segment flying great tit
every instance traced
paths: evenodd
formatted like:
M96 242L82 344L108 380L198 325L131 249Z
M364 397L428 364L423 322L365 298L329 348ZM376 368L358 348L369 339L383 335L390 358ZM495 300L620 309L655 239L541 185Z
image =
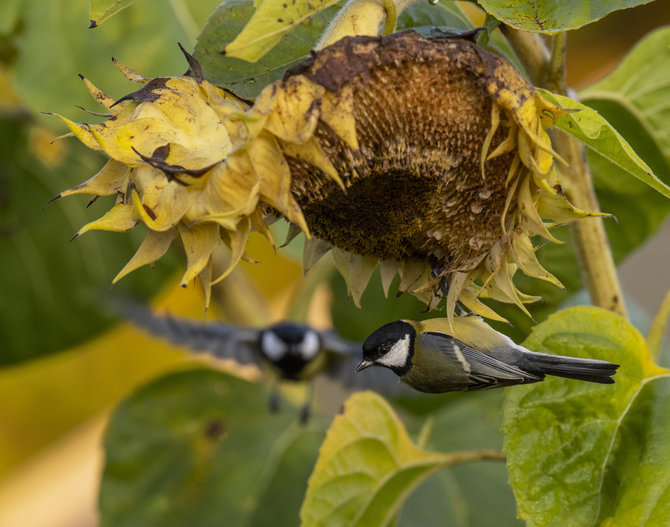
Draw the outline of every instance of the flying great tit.
M354 373L360 357L361 343L346 340L333 330L317 330L308 325L294 322L280 322L264 328L257 328L216 322L204 323L189 319L155 315L145 306L128 301L117 301L116 307L129 321L151 334L175 344L182 345L197 353L207 353L216 358L232 359L241 364L254 364L271 372L272 377L287 381L310 381L319 375L325 375L349 390L371 389L386 395L395 395L409 392L391 373L381 369L370 378L363 378ZM273 386L270 402L271 411L277 411L279 404L279 394ZM310 403L309 399L301 410L301 422L308 419Z
M534 352L514 343L510 338L488 326L482 319L476 316L464 316L453 319L453 336L450 331L447 319L431 319L420 322L401 320L384 325L371 334L363 344L363 359L356 369L360 371L374 365L388 368L398 375L402 382L421 392L436 393L487 389L542 381L546 375L550 375L598 383L609 384L615 382L612 378L619 366L606 361L558 356Z

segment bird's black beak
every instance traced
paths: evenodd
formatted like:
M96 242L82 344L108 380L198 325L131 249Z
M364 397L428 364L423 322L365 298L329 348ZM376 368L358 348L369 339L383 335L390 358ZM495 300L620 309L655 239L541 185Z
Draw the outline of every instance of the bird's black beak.
M371 361L362 360L358 365L355 371L357 373L373 365L375 363Z

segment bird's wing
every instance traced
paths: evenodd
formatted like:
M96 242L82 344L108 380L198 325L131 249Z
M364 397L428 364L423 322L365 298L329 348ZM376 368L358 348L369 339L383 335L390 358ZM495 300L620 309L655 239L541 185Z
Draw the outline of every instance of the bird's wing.
M381 367L369 368L356 374L356 369L362 357L362 343L344 339L336 332L332 330L320 332L323 347L328 354L328 361L325 372L328 377L349 390L362 390L369 389L385 395L414 395L416 392L400 382L397 376L390 370Z
M154 336L162 338L172 343L185 346L196 352L207 352L218 358L232 359L242 364L254 363L259 364L261 359L258 349L259 330L252 328L221 323L202 323L192 320L168 316L157 316L144 306L136 303L125 301L121 303L115 302L118 309L126 319Z
M544 376L534 374L524 371L518 367L500 360L489 354L479 351L448 334L436 332L427 332L422 335L426 340L426 344L443 353L454 363L460 365L465 373L473 383L470 389L480 389L490 387L494 385L510 385L543 380Z

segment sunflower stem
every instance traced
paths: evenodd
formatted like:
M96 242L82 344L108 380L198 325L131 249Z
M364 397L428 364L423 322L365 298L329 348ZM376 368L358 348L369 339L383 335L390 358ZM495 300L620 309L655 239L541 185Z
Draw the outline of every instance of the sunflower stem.
M589 292L592 304L612 311L627 319L627 313L619 280L611 250L601 217L584 218L570 225L571 236L574 242L584 281ZM522 62L531 80L534 84L565 95L567 91L565 61L567 40L566 33L559 33L553 40L553 47L550 53L542 37L536 34L523 32L504 26L503 31ZM596 213L600 210L583 144L573 137L555 129L552 134L553 143L557 153L567 161L569 168L563 171L567 179L566 192L568 198L575 207Z

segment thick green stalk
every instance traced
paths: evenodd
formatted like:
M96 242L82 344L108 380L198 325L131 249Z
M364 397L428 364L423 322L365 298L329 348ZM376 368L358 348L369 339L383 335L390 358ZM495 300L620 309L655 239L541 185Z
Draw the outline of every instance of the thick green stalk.
M602 219L598 217L581 219L571 225L571 233L577 252L583 278L590 295L592 304L608 309L627 319L627 313L621 287ZM542 38L538 35L519 31L505 26L504 32L521 60L532 82L555 92L563 94L567 93L565 68L566 33L558 34L554 39L553 51L549 53ZM596 212L600 210L583 144L573 137L559 131L553 131L552 136L555 150L568 164L568 168L561 170L566 179L565 192L572 204L581 209Z

